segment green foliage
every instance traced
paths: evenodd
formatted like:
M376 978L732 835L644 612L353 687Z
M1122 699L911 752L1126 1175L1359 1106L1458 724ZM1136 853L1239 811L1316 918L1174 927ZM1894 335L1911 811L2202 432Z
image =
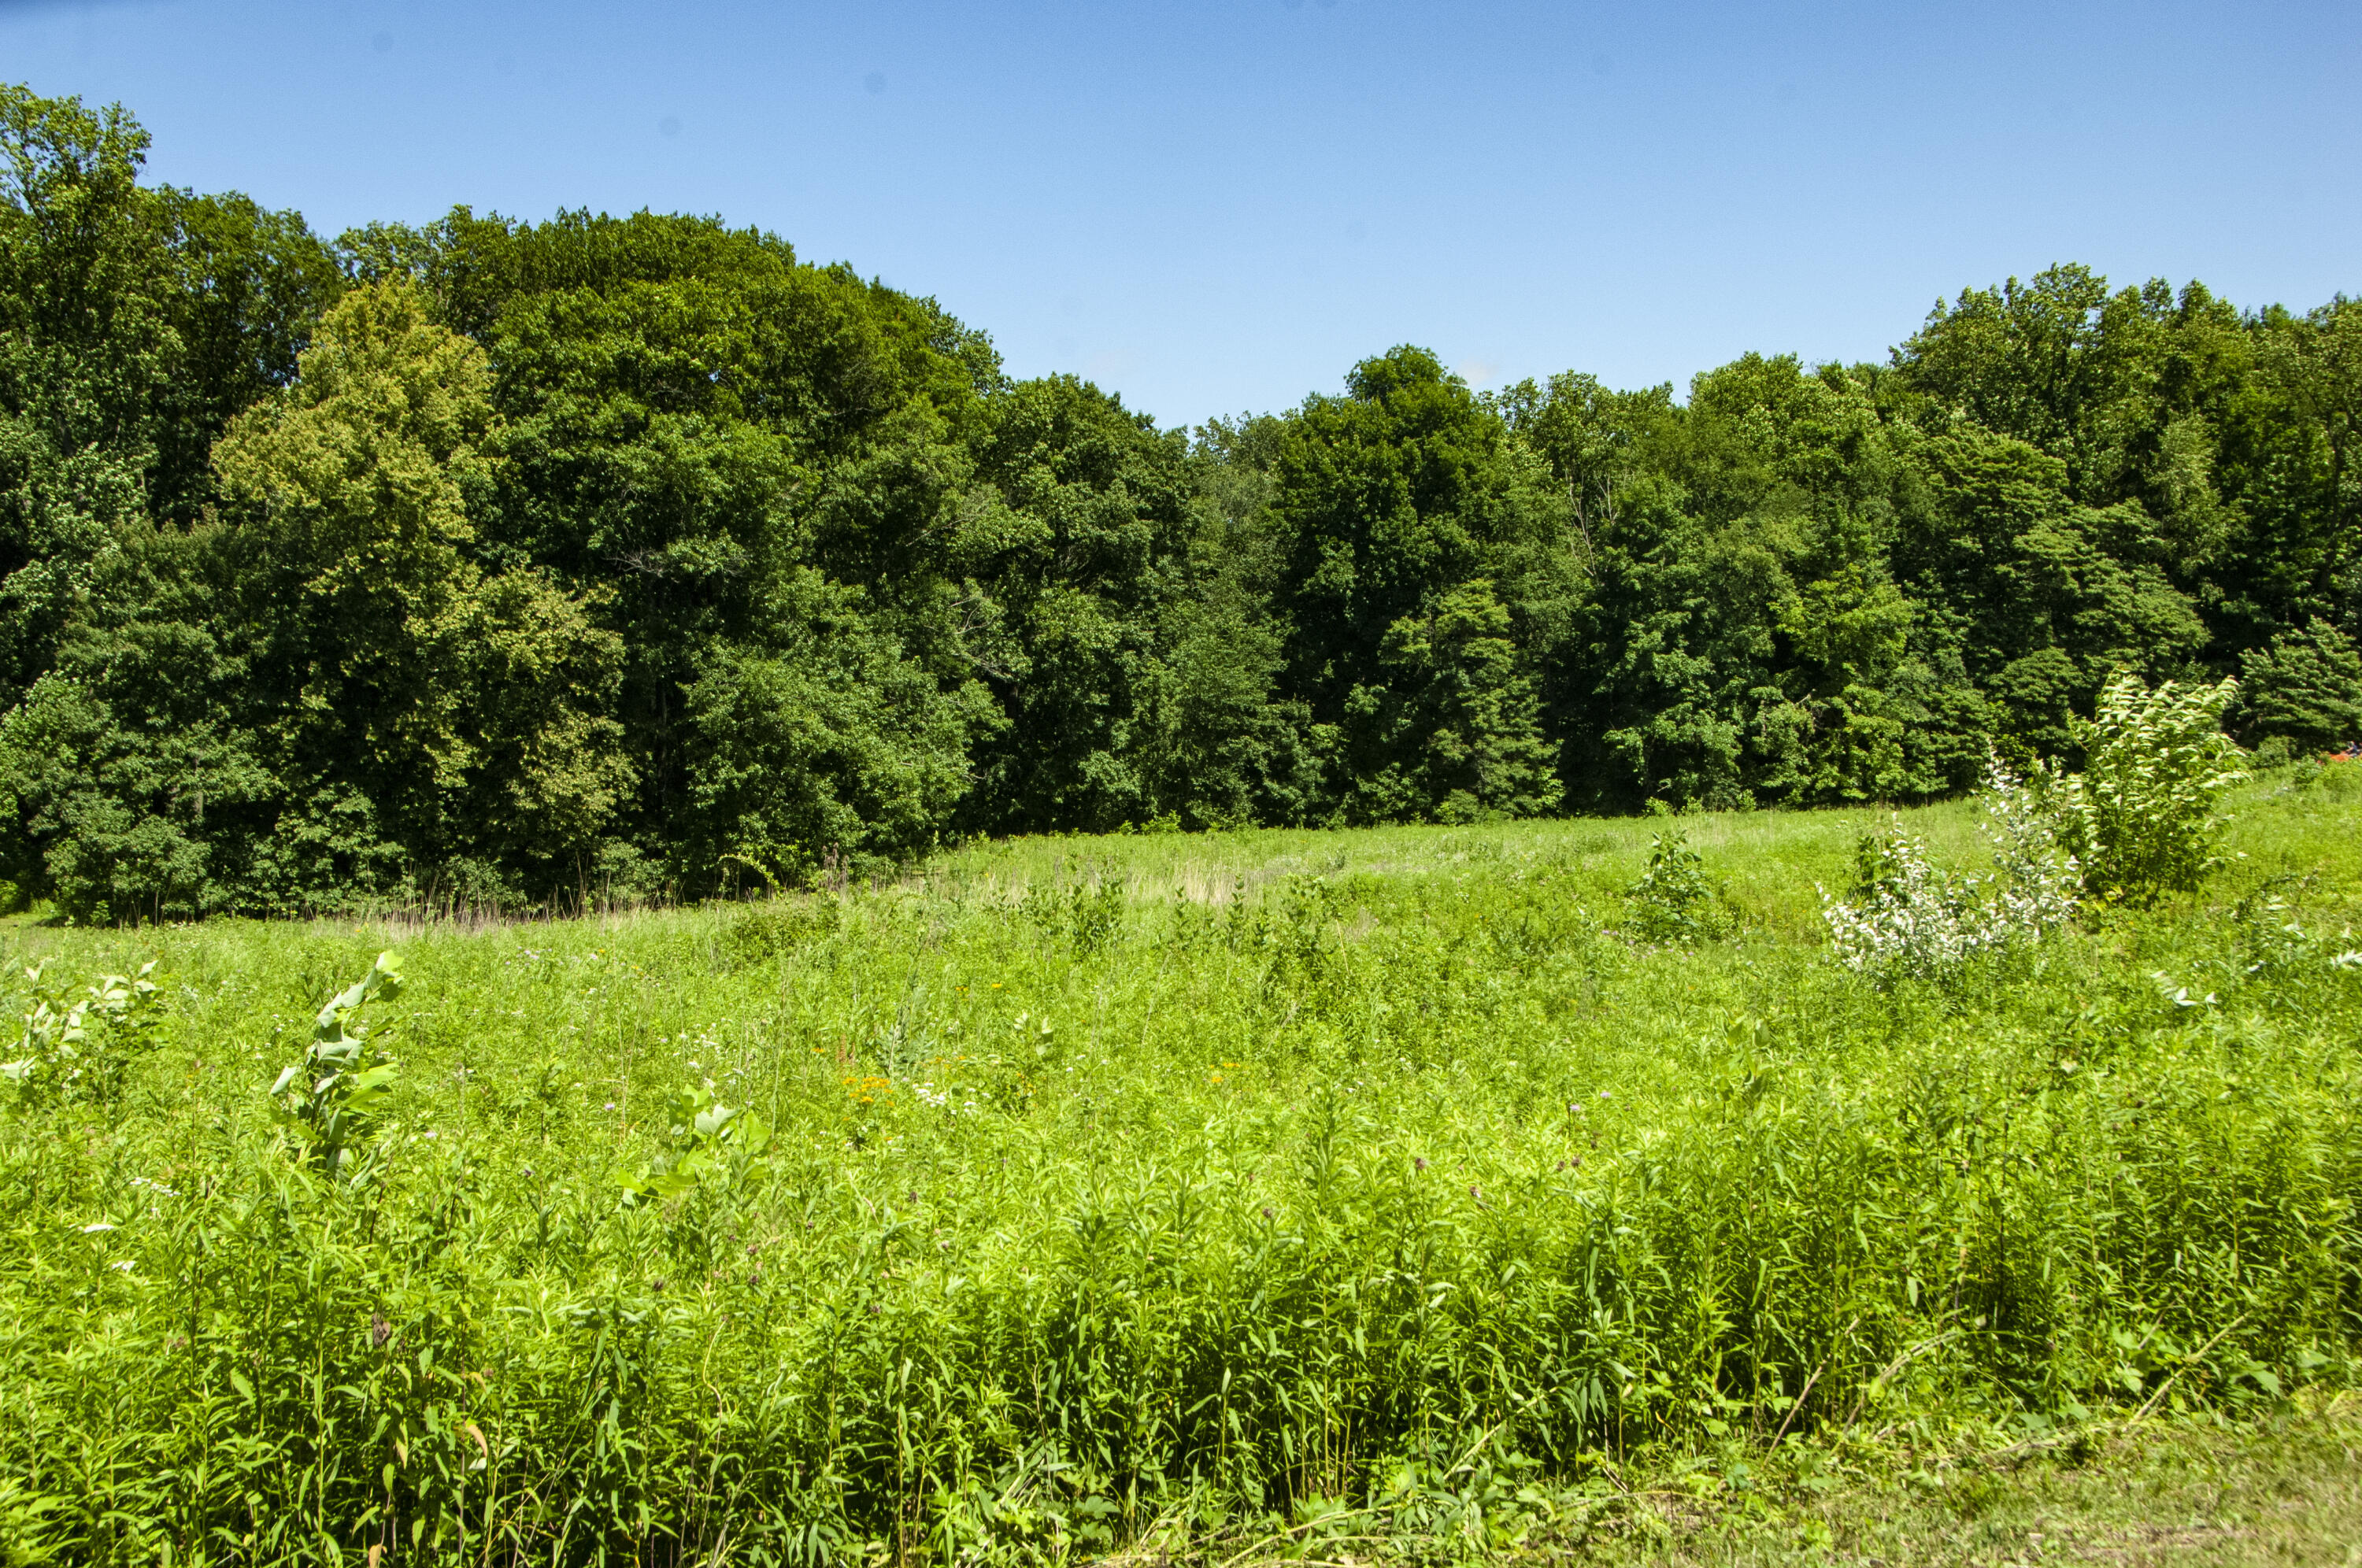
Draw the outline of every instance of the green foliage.
M160 1004L157 988L148 977L156 966L151 960L134 976L102 974L77 997L61 982L44 979L44 967L37 965L24 971L29 1002L13 1059L0 1063L0 1076L15 1085L20 1104L35 1105L78 1099L111 1106L119 1099L133 1056L158 1021Z
M1387 630L1378 658L1391 683L1381 692L1363 691L1347 705L1349 713L1385 729L1374 739L1380 753L1400 758L1361 782L1352 816L1379 821L1427 818L1453 823L1542 813L1557 803L1552 751L1540 731L1538 699L1511 636L1510 618L1488 580L1477 580L1445 591L1428 613L1401 617Z
M1843 884L1867 812L1694 814L1681 824L1750 918L1728 941L1647 947L1602 931L1653 848L1640 821L1043 839L968 846L907 881L820 900L414 930L402 995L338 996L356 1075L394 1037L403 1064L332 1182L290 1169L291 1116L260 1095L297 998L370 962L356 936L326 922L20 932L55 975L128 968L134 948L173 999L110 1106L61 1098L0 1114L0 1268L11 1331L0 1344L0 1496L62 1562L123 1555L287 1563L382 1542L399 1562L701 1560L720 1551L850 1562L930 1540L1016 1562L1156 1545L1177 1559L1226 1561L1279 1529L1424 1559L1592 1516L1603 1474L1700 1453L1766 1478L1808 1451L1869 1468L1925 1464L1932 1444L2004 1446L2154 1407L2262 1417L2362 1365L2348 1298L2362 1244L2350 1220L2362 965L2347 962L2359 796L2273 782L2241 800L2226 866L2192 902L2127 910L1943 990L1875 985L1827 961L1811 886ZM1011 917L1010 891L1084 882L1120 917L1090 944ZM1948 804L1904 813L1902 829L1946 865L1977 854L1976 814ZM764 916L796 923L761 964L717 963Z
M1705 871L1703 856L1688 845L1685 833L1652 834L1647 871L1625 893L1631 908L1627 928L1638 941L1657 945L1690 945L1727 934L1732 923L1716 888Z
M1768 1441L2079 1419L2114 1402L2257 1410L2355 1369L2356 985L2351 765L2298 769L2234 823L2239 734L2304 750L2356 739L2361 309L2240 312L2197 285L2119 288L2076 266L1959 294L1877 368L1749 354L1673 388L1617 392L1575 372L1481 397L1416 347L1363 360L1341 394L1182 434L1069 376L1011 382L981 331L770 235L684 215L448 216L321 240L292 215L140 183L148 138L126 114L0 86L0 881L76 924L34 931L0 1169L0 1540L15 1561L1026 1561L1118 1551L1506 1553L1645 1444ZM407 1004L390 953L318 1012L304 1059L255 1096L282 1008L359 958L331 927L176 922L377 904L610 913L419 937ZM1934 806L1856 845L1853 903L1814 910L1863 820L1743 809L1928 802L1986 777L1995 872L1957 875L1968 815ZM1639 823L1521 822L1562 809L1709 812L1641 852ZM2120 906L2100 934L2070 922L2073 878ZM1323 837L1302 823L1445 823Z
M2346 749L2362 741L2362 655L2342 631L2317 617L2302 627L2284 631L2265 648L2250 650L2244 656L2235 727L2251 743L2278 739L2285 747L2304 755Z
M2081 763L2079 733L2114 673L2202 685L2246 670L2237 732L2281 753L2356 739L2356 447L2362 316L2351 302L2244 314L2198 285L2118 287L2075 265L1959 293L1877 367L1747 353L1674 389L1613 390L1576 371L1479 396L1425 348L1396 347L1294 409L1172 431L1076 377L1010 380L985 336L939 307L715 218L570 212L526 223L458 208L430 225L367 225L329 245L290 213L141 183L148 138L127 115L6 88L0 116L0 881L83 922L427 905L547 911L889 873L963 835L1413 822L1468 824L1560 812L1907 804L1972 790L1991 748L2021 770Z
M721 1105L709 1085L675 1091L665 1106L668 1148L635 1169L616 1172L612 1179L626 1205L677 1200L703 1184L743 1185L759 1180L769 1172L764 1157L773 1143L769 1129L759 1116Z
M332 1178L353 1179L365 1166L358 1149L387 1110L400 1070L381 1051L367 1052L365 1038L350 1030L351 1014L372 1000L391 1001L401 994L403 979L394 953L382 951L361 979L326 1001L315 1020L314 1039L302 1062L284 1068L269 1093L284 1107L291 1127L306 1146L307 1157Z
M171 381L179 345L168 319L170 254L148 193L137 182L149 138L119 107L94 113L76 99L41 99L19 86L0 84L0 690L13 700L42 672L94 572L116 547L117 533L145 512L144 473L155 456L156 404Z
M733 921L722 933L722 948L734 970L769 965L837 929L842 906L833 899L816 898L803 903L782 899L756 905Z
M2213 850L2224 826L2216 806L2224 791L2245 778L2239 748L2221 731L2222 718L2238 692L2235 680L2186 688L2169 681L2152 691L2128 673L2114 679L2101 695L2094 722L2078 726L2077 738L2087 758L2083 773L2053 777L2063 845L2079 860L2090 892L2102 899L2146 899L2163 891L2191 889L2213 863Z
M1290 685L1306 699L1331 752L1328 790L1345 820L1377 822L1530 812L1552 802L1532 676L1573 588L1555 542L1562 512L1540 468L1504 422L1425 350L1404 348L1354 368L1346 397L1309 399L1283 439L1274 469L1275 506L1287 550L1279 597L1290 622Z

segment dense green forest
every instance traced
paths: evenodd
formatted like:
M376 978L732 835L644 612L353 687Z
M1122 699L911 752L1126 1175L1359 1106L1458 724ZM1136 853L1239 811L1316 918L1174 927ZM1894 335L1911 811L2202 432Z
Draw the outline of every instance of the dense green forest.
M2243 679L2237 734L2265 748L2322 750L2361 734L2362 302L2245 311L2192 282L2122 288L2071 264L1942 302L1882 365L1750 354L1673 388L1615 392L1577 372L1479 394L1423 348L1394 348L1291 411L1170 431L1077 378L1010 379L986 335L918 298L712 217L567 214L538 224L470 213L321 237L296 215L140 182L146 136L127 115L0 88L0 869L12 897L93 921L293 911L372 900L701 896L878 867L969 834L1411 821L1922 800L1967 788L1986 755L2055 756L2108 674Z

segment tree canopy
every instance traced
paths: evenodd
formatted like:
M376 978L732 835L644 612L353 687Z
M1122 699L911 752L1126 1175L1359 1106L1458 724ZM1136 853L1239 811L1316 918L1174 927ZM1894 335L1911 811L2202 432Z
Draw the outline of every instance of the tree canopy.
M1171 431L1076 377L1010 380L986 336L919 297L711 217L565 212L538 224L457 209L435 224L315 235L298 215L144 182L147 137L128 115L0 86L0 872L9 895L89 919L155 919L441 897L522 903L606 893L700 897L901 862L959 834L1392 822L1924 800L1968 787L1986 755L2070 757L2112 678L2246 680L2232 727L2248 744L2315 751L2362 741L2362 303L2239 310L2197 283L2120 286L2071 264L1946 299L1880 364L1749 354L1673 387L1617 391L1576 372L1481 393L1413 345L1374 355L1294 409Z

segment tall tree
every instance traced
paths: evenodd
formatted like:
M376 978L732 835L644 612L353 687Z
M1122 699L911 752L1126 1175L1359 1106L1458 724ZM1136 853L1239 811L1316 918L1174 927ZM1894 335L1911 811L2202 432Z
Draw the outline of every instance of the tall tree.
M1288 690L1308 705L1328 765L1330 808L1351 822L1397 820L1437 814L1464 784L1406 754L1405 708L1418 705L1436 644L1414 629L1462 594L1447 623L1496 625L1486 597L1506 613L1506 641L1518 666L1500 701L1467 707L1454 723L1469 748L1505 759L1494 792L1501 811L1531 811L1555 798L1521 774L1541 741L1536 709L1515 690L1566 634L1575 585L1567 505L1548 472L1507 422L1426 350L1404 347L1355 367L1345 396L1308 398L1282 445L1275 469L1275 505L1287 546L1280 601L1289 624ZM1442 646L1466 652L1468 639L1453 631ZM1494 734L1466 728L1490 723L1507 726Z

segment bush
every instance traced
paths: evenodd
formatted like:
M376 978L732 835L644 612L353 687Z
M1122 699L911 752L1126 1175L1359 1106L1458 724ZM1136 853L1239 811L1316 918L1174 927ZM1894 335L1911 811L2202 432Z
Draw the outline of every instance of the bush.
M2344 632L2316 617L2305 627L2284 630L2268 647L2243 655L2244 681L2234 725L2249 743L2259 747L2279 741L2283 750L2301 756L2338 750L2362 737L2362 656Z
M45 979L43 966L24 971L31 994L13 1059L0 1063L0 1077L17 1085L19 1098L29 1104L80 1099L110 1106L119 1099L129 1063L156 1023L160 1005L156 985L148 978L156 966L152 960L133 976L104 973L78 998L61 982Z
M1982 830L1994 844L1995 873L1989 878L1957 877L1928 860L1924 844L1894 822L1885 832L1867 832L1858 844L1856 885L1848 902L1823 896L1823 913L1840 963L1882 982L1907 977L1948 981L1973 957L2039 940L2072 917L2081 868L2060 843L2060 823L2050 804L1989 754L1981 801L1989 818Z
M2093 721L2074 726L2087 756L2084 773L2071 776L2053 768L2046 779L2048 809L2059 823L2061 843L2081 865L2086 890L2097 899L2144 900L2163 890L2188 889L2214 863L2212 849L2224 824L2214 809L2222 792L2248 776L2238 765L2245 754L2222 731L2222 717L2239 691L2235 680L2187 688L2169 680L2151 692L2132 674L2119 674L2103 690Z
M1628 930L1638 941L1652 945L1688 945L1727 935L1733 922L1703 867L1702 856L1686 845L1685 834L1677 832L1671 836L1653 835L1648 871L1627 890L1632 908Z

